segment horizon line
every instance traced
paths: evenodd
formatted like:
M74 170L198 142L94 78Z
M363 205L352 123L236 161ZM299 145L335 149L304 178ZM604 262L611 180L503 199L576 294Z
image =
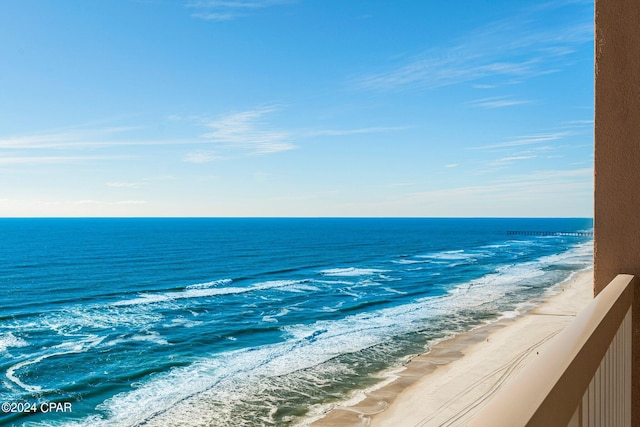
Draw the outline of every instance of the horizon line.
M0 220L7 219L589 219L593 220L593 217L573 216L5 216L0 216Z

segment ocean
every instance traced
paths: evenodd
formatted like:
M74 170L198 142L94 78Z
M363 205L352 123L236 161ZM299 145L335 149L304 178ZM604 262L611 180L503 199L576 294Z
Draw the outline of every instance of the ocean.
M576 272L592 266L592 238L588 236L507 234L508 231L591 231L592 219L286 218L174 218L104 219L0 219L0 425L25 426L297 426L323 413L334 404L358 398L365 389L376 386L409 357L426 351L434 342L504 316L515 316Z

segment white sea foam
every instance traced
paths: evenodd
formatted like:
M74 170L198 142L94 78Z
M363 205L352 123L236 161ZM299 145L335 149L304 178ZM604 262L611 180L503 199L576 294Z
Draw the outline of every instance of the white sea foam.
M203 323L202 321L198 321L190 320L186 318L182 317L179 317L172 319L170 323L166 323L162 325L165 328L179 327L183 327L190 328L202 325Z
M40 329L44 328L54 331L59 335L75 337L84 330L109 329L120 327L134 327L138 329L144 329L162 320L162 315L148 310L140 310L139 308L131 307L97 306L90 306L86 307L77 307L48 313L42 317L38 323L34 323L30 325L20 325L21 328L36 329Z
M344 301L339 301L334 307L325 306L319 311L326 312L335 312L339 310L344 304Z
M28 346L28 342L21 338L14 335L10 332L0 335L0 352L4 352L11 348L18 348Z
M369 276L387 272L390 270L375 269L373 268L365 268L347 267L345 268L338 268L328 269L320 271L320 273L326 276L348 277Z
M405 265L434 263L435 264L447 264L450 266L456 266L465 263L477 261L479 259L491 256L493 252L486 250L492 248L496 248L510 245L488 245L475 250L468 251L464 250L450 250L424 254L415 255L410 258L403 258L390 261L395 264Z
M392 260L391 262L395 264L405 265L418 264L422 264L430 262L428 260L420 259L400 259L398 260Z
M315 283L325 284L332 285L351 285L355 282L344 280L327 280L313 279L312 281Z
M563 253L550 255L545 257L542 257L540 261L546 263L550 264L579 265L584 265L586 259L592 258L593 254L593 241L589 241L574 246L572 249Z
M170 301L176 298L169 294L139 294L141 295L137 298L130 300L116 302L111 306L118 307L122 306L135 305L150 304Z
M169 345L169 342L157 332L153 331L145 334L141 334L132 336L130 340L137 341L147 341L152 342L156 344L163 345Z
M267 314L263 315L262 321L264 322L271 323L277 323L280 321L276 318L281 317L287 315L290 311L290 309L286 308L282 309L277 313L275 314Z
M258 283L247 287L228 287L214 288L210 287L198 288L187 288L183 291L176 291L157 294L141 294L136 298L116 302L111 305L116 307L151 304L185 299L210 297L235 294L239 294L264 290L290 287L307 282L307 280L277 280Z
M388 292L402 295L406 295L407 293L408 292L401 291L388 287L383 287L384 290Z
M37 364L48 358L68 354L84 352L98 345L103 341L105 337L101 337L94 335L90 335L81 340L70 342L65 342L54 346L49 349L63 350L61 351L55 351L43 354L32 359L28 359L15 364L8 368L5 374L6 378L16 385L25 390L34 393L43 391L42 387L38 385L29 385L20 380L17 374L18 371L28 366Z
M511 245L507 244L489 244L491 245L486 245L480 246L480 248L485 249L496 249L501 248L508 247Z
M220 280L216 280L208 282L189 285L185 288L188 289L204 289L218 286L222 285L226 285L230 284L234 280L230 279L222 279Z
M547 267L554 264L584 266L590 262L592 255L592 241L576 245L562 253L542 257L535 261L521 263L499 267L496 271L480 278L460 285L450 291L451 294L458 295L467 302L479 305L489 298L497 300L508 293L519 289L528 281L544 275Z
M306 284L293 284L295 285L288 286L284 288L283 289L289 292L303 293L310 292L318 291L319 289L318 287Z
M451 251L445 251L433 253L431 254L417 255L416 258L431 260L442 261L466 261L475 259L479 257L485 257L489 255L483 252L473 251L475 252L467 252L463 250L453 250Z
M158 333L154 331L146 334L122 335L118 338L109 340L104 342L100 347L112 347L120 345L124 343L128 343L133 341L142 342L146 341L151 342L160 345L171 345L168 341Z
M16 371L26 366L38 363L45 358L53 356L59 354L66 354L63 352L61 353L55 353L50 356L41 356L37 358L30 360L24 361L14 365L7 369L5 374L6 378L16 385L25 390L32 393L41 391L43 387L35 385L28 385L22 382L16 375Z
M339 294L350 296L356 299L358 299L362 298L363 295L360 294L353 291L352 290L351 288L346 288L348 289L339 289L338 292Z

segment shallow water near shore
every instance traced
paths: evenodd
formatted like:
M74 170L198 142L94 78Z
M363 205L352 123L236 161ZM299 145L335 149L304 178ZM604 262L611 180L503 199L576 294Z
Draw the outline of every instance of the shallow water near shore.
M214 425L218 426L295 425L381 380L380 373L411 355L423 352L429 343L517 310L530 300L541 296L548 288L592 263L592 245L589 237L508 235L509 230L582 231L592 229L591 219L228 219L0 219L0 340L1 402L71 402L72 412L0 413L0 421L12 425Z

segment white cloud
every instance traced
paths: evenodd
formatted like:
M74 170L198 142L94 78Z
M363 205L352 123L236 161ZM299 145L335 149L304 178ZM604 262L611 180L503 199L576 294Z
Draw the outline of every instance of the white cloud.
M138 129L140 127L111 127L109 128L96 128L92 129L84 128L78 128L60 132L42 132L19 136L0 138L0 148L11 149L72 148L82 148L108 145L112 144L114 135L123 133Z
M558 140L570 135L572 133L564 131L566 132L557 132L543 133L531 135L516 137L516 139L507 142L475 147L469 147L469 149L494 149L514 147L537 144L544 142Z
M492 97L490 98L485 98L472 101L468 102L467 105L474 108L485 108L487 109L500 108L533 103L529 100L517 100L509 99L505 97Z
M341 136L359 134L379 133L386 132L398 131L408 129L404 126L396 126L394 127L370 127L354 129L330 130L320 130L310 131L305 134L307 136Z
M585 120L575 120L563 122L563 124L568 125L585 125L590 126L594 124L594 120L592 119L589 119Z
M111 128L86 128L74 129L62 132L53 131L32 133L33 134L0 138L0 149L76 149L101 148L119 146L158 146L192 144L198 144L203 142L197 138L189 139L135 139L125 138L121 135L134 130L141 129L140 127L115 127Z
M591 21L570 23L564 23L560 26L550 26L544 16L539 15L545 11L532 9L524 12L519 16L512 16L477 29L449 45L432 48L408 60L390 67L388 70L361 76L355 80L355 86L366 89L390 90L414 87L429 89L469 82L475 82L482 79L498 77L521 80L555 72L561 69L571 55L581 46L593 40L593 26ZM484 82L477 82L474 86L480 88L495 85L493 80L489 86ZM590 6L585 4L578 7L585 8ZM581 17L587 14L577 14Z
M260 9L280 5L292 3L292 0L201 0L187 3L185 7L196 10L191 16L201 19L211 21L227 21L246 16L248 11Z
M534 159L534 158L538 157L535 155L513 155L515 156L510 156L501 158L493 161L491 165L495 166L506 165L511 164L517 161Z
M510 156L498 159L487 162L485 168L474 171L471 172L471 175L481 176L484 175L494 174L502 172L503 173L510 166L517 162L533 159L538 156Z
M5 137L0 137L0 165L59 163L108 159L117 159L132 158L132 155L78 155L89 152L94 153L111 148L126 150L132 154L131 147L180 146L222 146L228 149L243 150L251 154L268 154L291 150L299 148L292 142L295 138L331 137L399 131L407 128L400 126L374 126L350 129L284 130L276 128L268 123L268 116L280 110L275 106L265 106L224 115L214 119L196 116L172 115L166 118L171 121L183 121L200 127L204 126L208 131L199 135L194 127L193 135L187 135L183 138L167 139L131 139L131 132L144 128L129 126L93 128L77 127L61 131L55 130ZM204 163L225 158L210 149L193 150L182 155L181 160L190 163ZM17 153L20 149L20 156L5 154L10 151ZM26 155L27 150L32 151L35 155Z
M120 158L122 157L106 156L16 156L12 157L0 157L0 165L12 165L45 164L53 164L77 162Z
M277 110L275 107L266 107L230 114L218 119L205 122L205 124L211 131L201 135L204 140L224 144L232 148L247 150L254 154L266 154L297 149L295 145L290 142L291 135L287 132L274 129L264 123L263 117Z
M201 151L196 151L188 153L183 157L183 161L185 162L198 164L205 163L220 159L221 157L216 155L215 152L210 151L206 151L200 150Z
M593 131L594 125L594 119L588 119L586 120L574 120L562 122L559 128L564 129L573 129L581 131Z

